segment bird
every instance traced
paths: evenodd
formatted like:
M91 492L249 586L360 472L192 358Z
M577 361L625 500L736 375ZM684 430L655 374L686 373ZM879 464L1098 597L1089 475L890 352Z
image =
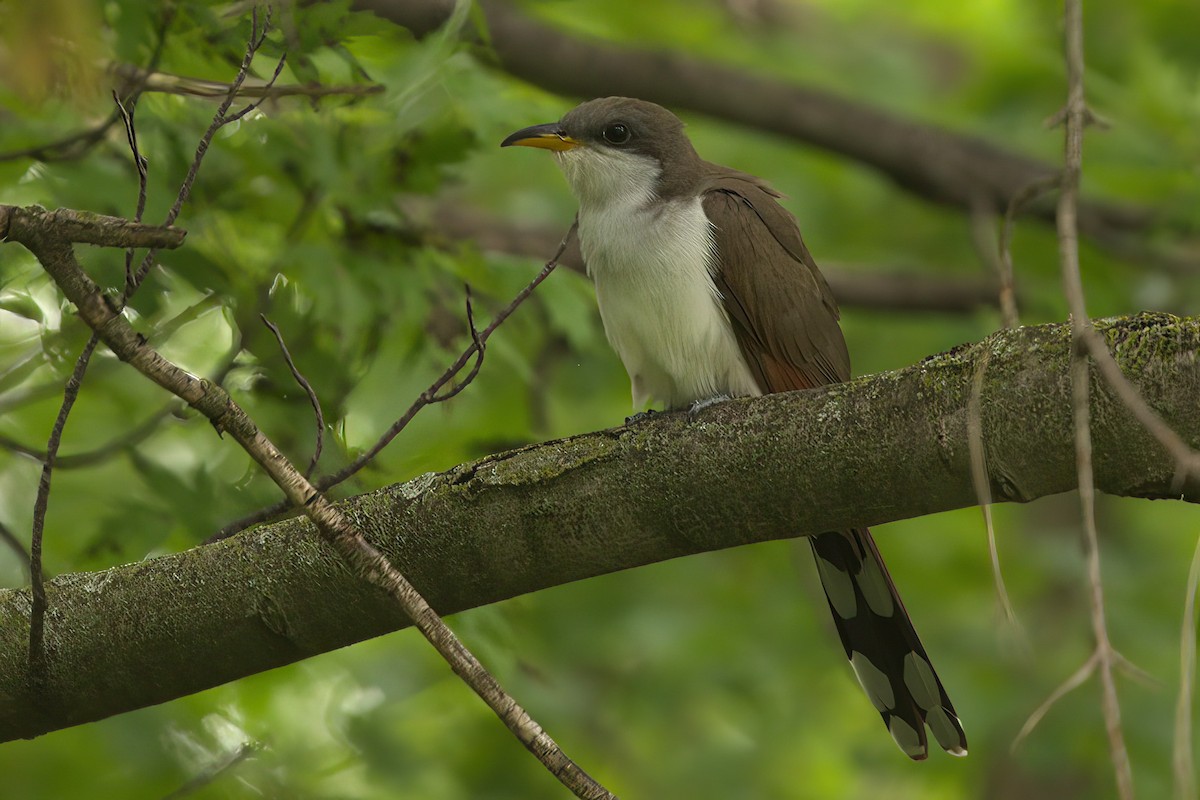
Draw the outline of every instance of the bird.
M578 203L577 234L581 253L592 281L606 336L628 372L635 411L657 402L669 410L695 409L723 399L814 388L850 379L850 362L834 296L805 244L795 218L778 202L782 195L758 177L703 160L692 145L678 116L658 104L634 98L608 97L584 101L557 121L524 128L506 137L500 146L527 146L551 151ZM855 528L807 536L837 632L855 675L901 751L916 761L928 757L928 730L947 753L965 757L968 743L959 718L916 632L868 528Z

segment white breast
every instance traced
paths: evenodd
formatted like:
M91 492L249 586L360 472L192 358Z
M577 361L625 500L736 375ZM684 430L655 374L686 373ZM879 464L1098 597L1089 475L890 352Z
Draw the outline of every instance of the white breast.
M700 198L651 203L657 174L641 157L615 157L599 172L591 162L586 170L575 169L568 157L559 160L580 201L579 234L582 252L594 281L599 307L608 340L621 359L631 379L634 407L640 410L653 400L675 409L721 395L736 396L761 394L742 356L710 271L715 255L711 224L704 213Z

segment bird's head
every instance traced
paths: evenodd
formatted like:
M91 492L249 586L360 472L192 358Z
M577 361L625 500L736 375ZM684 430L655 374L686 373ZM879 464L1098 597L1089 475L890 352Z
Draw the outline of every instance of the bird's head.
M519 145L552 150L573 191L583 206L605 206L617 203L634 203L642 205L657 197L667 199L690 191L698 176L699 158L684 132L682 121L668 110L656 104L631 98L610 97L586 101L569 112L558 122L532 126L515 132L502 142L501 146Z

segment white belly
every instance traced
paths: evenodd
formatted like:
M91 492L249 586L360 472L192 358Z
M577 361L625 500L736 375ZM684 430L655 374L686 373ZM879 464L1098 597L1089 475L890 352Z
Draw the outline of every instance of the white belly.
M581 205L578 231L582 250L594 283L606 335L630 376L635 410L657 401L670 410L722 395L735 396L762 394L744 360L709 269L714 250L711 227L698 198L667 203L633 203L598 208Z

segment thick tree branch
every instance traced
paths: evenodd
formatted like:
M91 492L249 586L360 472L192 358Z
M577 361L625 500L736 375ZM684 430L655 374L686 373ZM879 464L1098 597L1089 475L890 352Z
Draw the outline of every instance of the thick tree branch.
M932 201L969 211L981 203L1002 210L1032 182L1058 174L1058 167L1005 149L984 139L904 118L820 89L755 75L681 53L622 46L569 33L528 16L510 2L479 0L488 24L488 44L503 70L543 88L578 98L623 94L657 102L677 110L686 109L804 141L871 166L906 189ZM1094 240L1123 254L1140 253L1162 267L1195 270L1195 256L1147 251L1147 246L1128 234L1143 234L1161 222L1149 208L1093 201L1079 203L1079 230ZM352 8L373 12L424 37L449 19L454 0L354 0ZM1055 205L1041 200L1030 205L1030 211L1047 224L1054 221Z
M999 332L978 345L956 349L909 368L823 389L720 404L695 415L662 415L633 427L603 431L505 453L349 500L340 507L444 614L570 581L697 552L833 529L876 524L975 504L966 421L976 370L985 357L980 420L993 501L1024 501L1076 487L1068 366L1072 332L1061 324ZM300 518L260 528L214 545L97 573L64 575L46 584L51 601L45 642L51 657L46 687L55 702L40 705L29 690L25 650L30 598L27 588L0 593L0 739L27 737L164 701L403 627L409 622L387 595L357 579ZM1160 415L1191 444L1200 443L1200 417L1193 412L1200 389L1200 319L1141 315L1097 324L1125 372ZM1093 374L1091 397L1096 485L1101 491L1124 496L1200 500L1200 480L1176 484L1176 462L1137 422L1104 380Z

